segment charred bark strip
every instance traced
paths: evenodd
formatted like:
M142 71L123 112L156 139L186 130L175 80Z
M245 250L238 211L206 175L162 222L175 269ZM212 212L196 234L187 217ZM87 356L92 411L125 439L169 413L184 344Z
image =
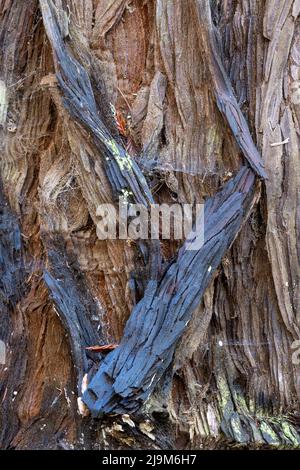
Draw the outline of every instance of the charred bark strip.
M92 136L96 147L100 153L107 177L112 187L115 197L122 196L129 200L148 207L155 202L145 177L134 159L130 157L126 150L111 134L109 129L111 123L105 122L105 115L107 120L108 110L100 110L93 91L90 77L85 69L70 53L67 48L58 11L52 0L41 0L40 3L45 27L53 49L58 80L63 96L63 104L72 117L86 129ZM156 240L148 243L149 255L148 265L149 267L149 279L158 279L161 263L160 244Z
M93 67L91 62L91 79L83 66L71 55L71 51L67 49L66 40L63 30L62 14L66 12L60 12L51 0L41 0L40 3L45 27L53 49L58 80L63 96L63 104L73 118L79 123L92 135L96 147L100 153L107 177L112 187L115 197L120 196L149 208L154 202L151 192L145 177L134 159L129 155L121 144L111 134L111 123L108 119L109 111L104 112L98 105L98 101L94 94L91 82L95 82ZM161 263L160 243L155 240L148 243L148 279L158 279ZM97 89L101 96L104 92L98 84ZM90 57L85 58L90 63ZM97 81L102 81L100 76ZM142 249L139 243L140 251Z
M68 53L56 8L51 0L40 0L44 23L54 54L58 80L63 96L64 105L69 112L93 137L95 144L102 156L102 160L108 177L116 196L121 195L124 190L128 191L133 200L146 206L154 202L149 188L145 178L137 164L126 151L111 135L101 118L96 102L88 73L80 63Z
M0 263L0 302L1 310L13 308L23 295L24 291L25 268L22 253L22 247L21 234L17 219L10 211L8 204L3 195L1 183L0 184Z
M188 240L179 252L177 260L168 269L159 282L150 282L144 297L134 309L128 322L120 346L106 358L84 394L83 399L95 417L105 413L120 413L137 411L152 392L160 379L172 362L175 349L192 315L223 256L237 235L254 201L254 175L251 170L243 167L233 180L227 183L224 189L206 201L204 215L205 232L204 245L198 250L189 250L189 245L194 240Z
M51 244L48 250L48 256L50 269L44 271L44 279L49 291L69 338L73 361L77 373L78 381L78 390L80 395L83 375L92 369L94 362L100 360L103 355L89 352L84 348L104 341L101 337L101 331L97 331L92 322L92 318L100 318L100 313L96 303L90 294L82 273L70 259L66 253L66 249L62 241L51 242Z
M0 332L0 339L5 343L5 364L0 364L1 379L0 384L0 395L2 399L0 410L0 419L2 424L0 431L0 442L9 442L18 428L18 421L17 417L13 412L13 403L9 400L3 401L6 395L11 397L13 392L18 385L21 379L26 361L25 349L26 345L26 338L22 338L18 345L15 349L15 341L12 335L14 328L13 314L17 304L25 293L26 287L25 283L26 271L22 254L22 244L21 233L17 218L11 211L2 191L2 185L0 181L0 309L1 313ZM14 373L7 373L8 366L12 367Z
M231 84L219 55L213 28L209 1L203 0L196 0L195 7L200 23L199 34L206 34L208 39L206 41L209 55L208 59L215 92L216 100L218 107L228 124L245 158L255 173L262 179L267 179L267 176L262 159L252 139L247 122L239 106Z

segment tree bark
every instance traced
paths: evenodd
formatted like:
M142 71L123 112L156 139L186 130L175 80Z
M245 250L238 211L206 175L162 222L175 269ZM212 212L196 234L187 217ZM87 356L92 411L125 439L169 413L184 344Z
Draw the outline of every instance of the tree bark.
M0 340L6 345L5 363L0 364L0 445L2 449L183 449L274 446L300 446L299 421L300 379L298 361L293 360L294 344L300 337L299 149L300 7L299 0L184 0L0 0L0 178ZM99 240L97 229L99 204L116 203L125 190L133 201L149 209L153 203L205 203L205 238L203 247L193 253L177 241ZM108 356L85 348L111 343L119 344Z

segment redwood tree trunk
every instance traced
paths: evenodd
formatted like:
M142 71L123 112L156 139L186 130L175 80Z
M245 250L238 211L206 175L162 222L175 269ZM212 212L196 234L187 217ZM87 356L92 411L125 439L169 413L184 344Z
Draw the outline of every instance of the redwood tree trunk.
M300 338L299 144L300 6L299 0L0 0L0 177L0 339L6 346L5 364L0 364L0 443L2 449L213 448L237 445L253 446L266 445L299 446L300 373L293 347ZM185 327L169 349L168 366L156 377L150 396L143 399L142 385L136 393L139 399L116 394L118 378L108 359L121 356L132 340L128 363L144 351L134 338L137 331L130 312L139 312L144 325L153 306L147 310L147 286L163 304L169 294L163 291L164 280L177 265L179 274L187 257L175 241L144 245L126 240L100 240L97 236L97 206L114 201L123 188L136 188L132 199L143 204L214 201L224 212L236 209L241 218L217 228L229 242L206 250L212 256L212 275L202 276L203 250L186 276L180 282L200 289ZM82 384L91 383L100 365L100 384L111 388L116 414L108 404L97 420L89 414L87 398L77 403L82 394ZM120 349L106 356L85 350L88 345L118 343ZM228 208L225 203L233 190L241 197ZM130 160L129 170L118 164L118 157ZM144 374L156 372L148 360L143 368ZM130 367L122 373L130 385ZM111 104L119 116L117 125ZM174 312L167 305L166 315ZM220 234L213 232L219 243Z

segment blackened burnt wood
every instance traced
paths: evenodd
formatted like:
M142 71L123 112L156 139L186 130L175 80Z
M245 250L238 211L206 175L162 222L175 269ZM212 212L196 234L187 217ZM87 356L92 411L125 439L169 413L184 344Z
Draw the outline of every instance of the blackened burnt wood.
M83 375L91 369L94 361L101 359L101 354L92 353L84 348L92 345L101 343L105 340L99 336L102 334L92 322L93 318L101 318L98 306L89 291L84 278L80 271L67 255L65 247L62 241L52 241L48 249L49 269L44 271L44 279L59 316L68 334L73 360L78 379L78 390L80 395Z
M25 293L26 287L25 281L26 277L26 271L22 254L22 239L17 217L12 212L3 194L1 182L0 183L0 310L1 314L0 331L0 338L7 346L12 339L11 336L12 314L17 304Z
M101 114L97 106L89 75L82 65L72 56L66 45L63 35L57 9L51 0L40 0L45 28L53 50L58 82L63 95L63 102L70 115L92 135L95 144L101 155L108 179L116 196L121 194L126 190L135 202L147 206L154 202L149 187L143 174L136 163L125 150L112 136L101 118Z
M149 186L142 172L136 163L125 150L113 137L101 116L105 113L98 108L93 91L89 75L83 66L73 57L68 49L64 39L57 9L51 0L40 0L41 8L45 27L53 50L58 81L63 95L63 102L70 115L91 134L101 157L101 161L105 168L107 176L116 197L122 195L128 200L145 206L149 208L154 202ZM154 279L158 278L161 262L160 244L156 239L148 243L149 254L148 261L148 278Z
M27 270L24 262L23 255L22 237L17 216L12 212L6 199L3 195L1 181L0 183L0 310L1 314L0 329L0 339L5 345L5 353L4 364L0 361L1 378L0 383L1 406L0 413L1 424L0 429L0 439L1 443L9 442L16 435L19 425L19 421L17 413L12 413L13 408L13 404L11 400L5 400L5 395L11 396L14 390L19 387L24 379L24 372L27 366L26 345L27 340L24 331L20 330L20 335L16 334L15 326L19 312L16 313L18 304L21 300L28 288L26 282Z
M216 100L218 107L228 124L244 156L255 173L262 179L267 179L267 176L262 159L254 143L246 120L237 102L232 85L223 65L218 52L211 16L209 2L201 0L196 0L195 5L196 12L200 23L199 34L206 34L208 39L204 42L208 45L208 61L210 69L210 73L213 81Z
M22 253L22 243L21 232L18 223L17 217L12 213L8 204L3 194L1 183L0 184L0 300L1 312L4 308L14 308L16 304L21 298L24 292L25 268Z
M82 398L96 418L104 413L131 413L137 411L148 397L172 362L175 349L196 307L200 302L206 288L226 251L230 246L237 235L254 201L254 173L244 166L235 177L225 185L223 189L205 203L204 216L204 245L198 250L188 250L193 238L186 242L179 252L177 260L172 263L159 282L151 281L148 285L144 296L134 309L127 323L120 346L106 357Z

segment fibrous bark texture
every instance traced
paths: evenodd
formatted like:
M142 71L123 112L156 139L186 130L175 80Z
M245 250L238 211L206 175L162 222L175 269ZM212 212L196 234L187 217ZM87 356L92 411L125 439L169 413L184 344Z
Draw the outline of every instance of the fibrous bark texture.
M6 346L5 364L0 364L0 448L32 449L167 448L209 448L237 446L299 446L300 367L293 358L293 344L300 339L299 198L300 163L299 158L300 2L296 0L171 0L0 0L0 309L0 339ZM119 197L150 209L154 203L204 203L204 245L190 251L191 238L181 244L175 240L101 240L97 231L100 204L118 204ZM90 345L119 344L108 356Z

